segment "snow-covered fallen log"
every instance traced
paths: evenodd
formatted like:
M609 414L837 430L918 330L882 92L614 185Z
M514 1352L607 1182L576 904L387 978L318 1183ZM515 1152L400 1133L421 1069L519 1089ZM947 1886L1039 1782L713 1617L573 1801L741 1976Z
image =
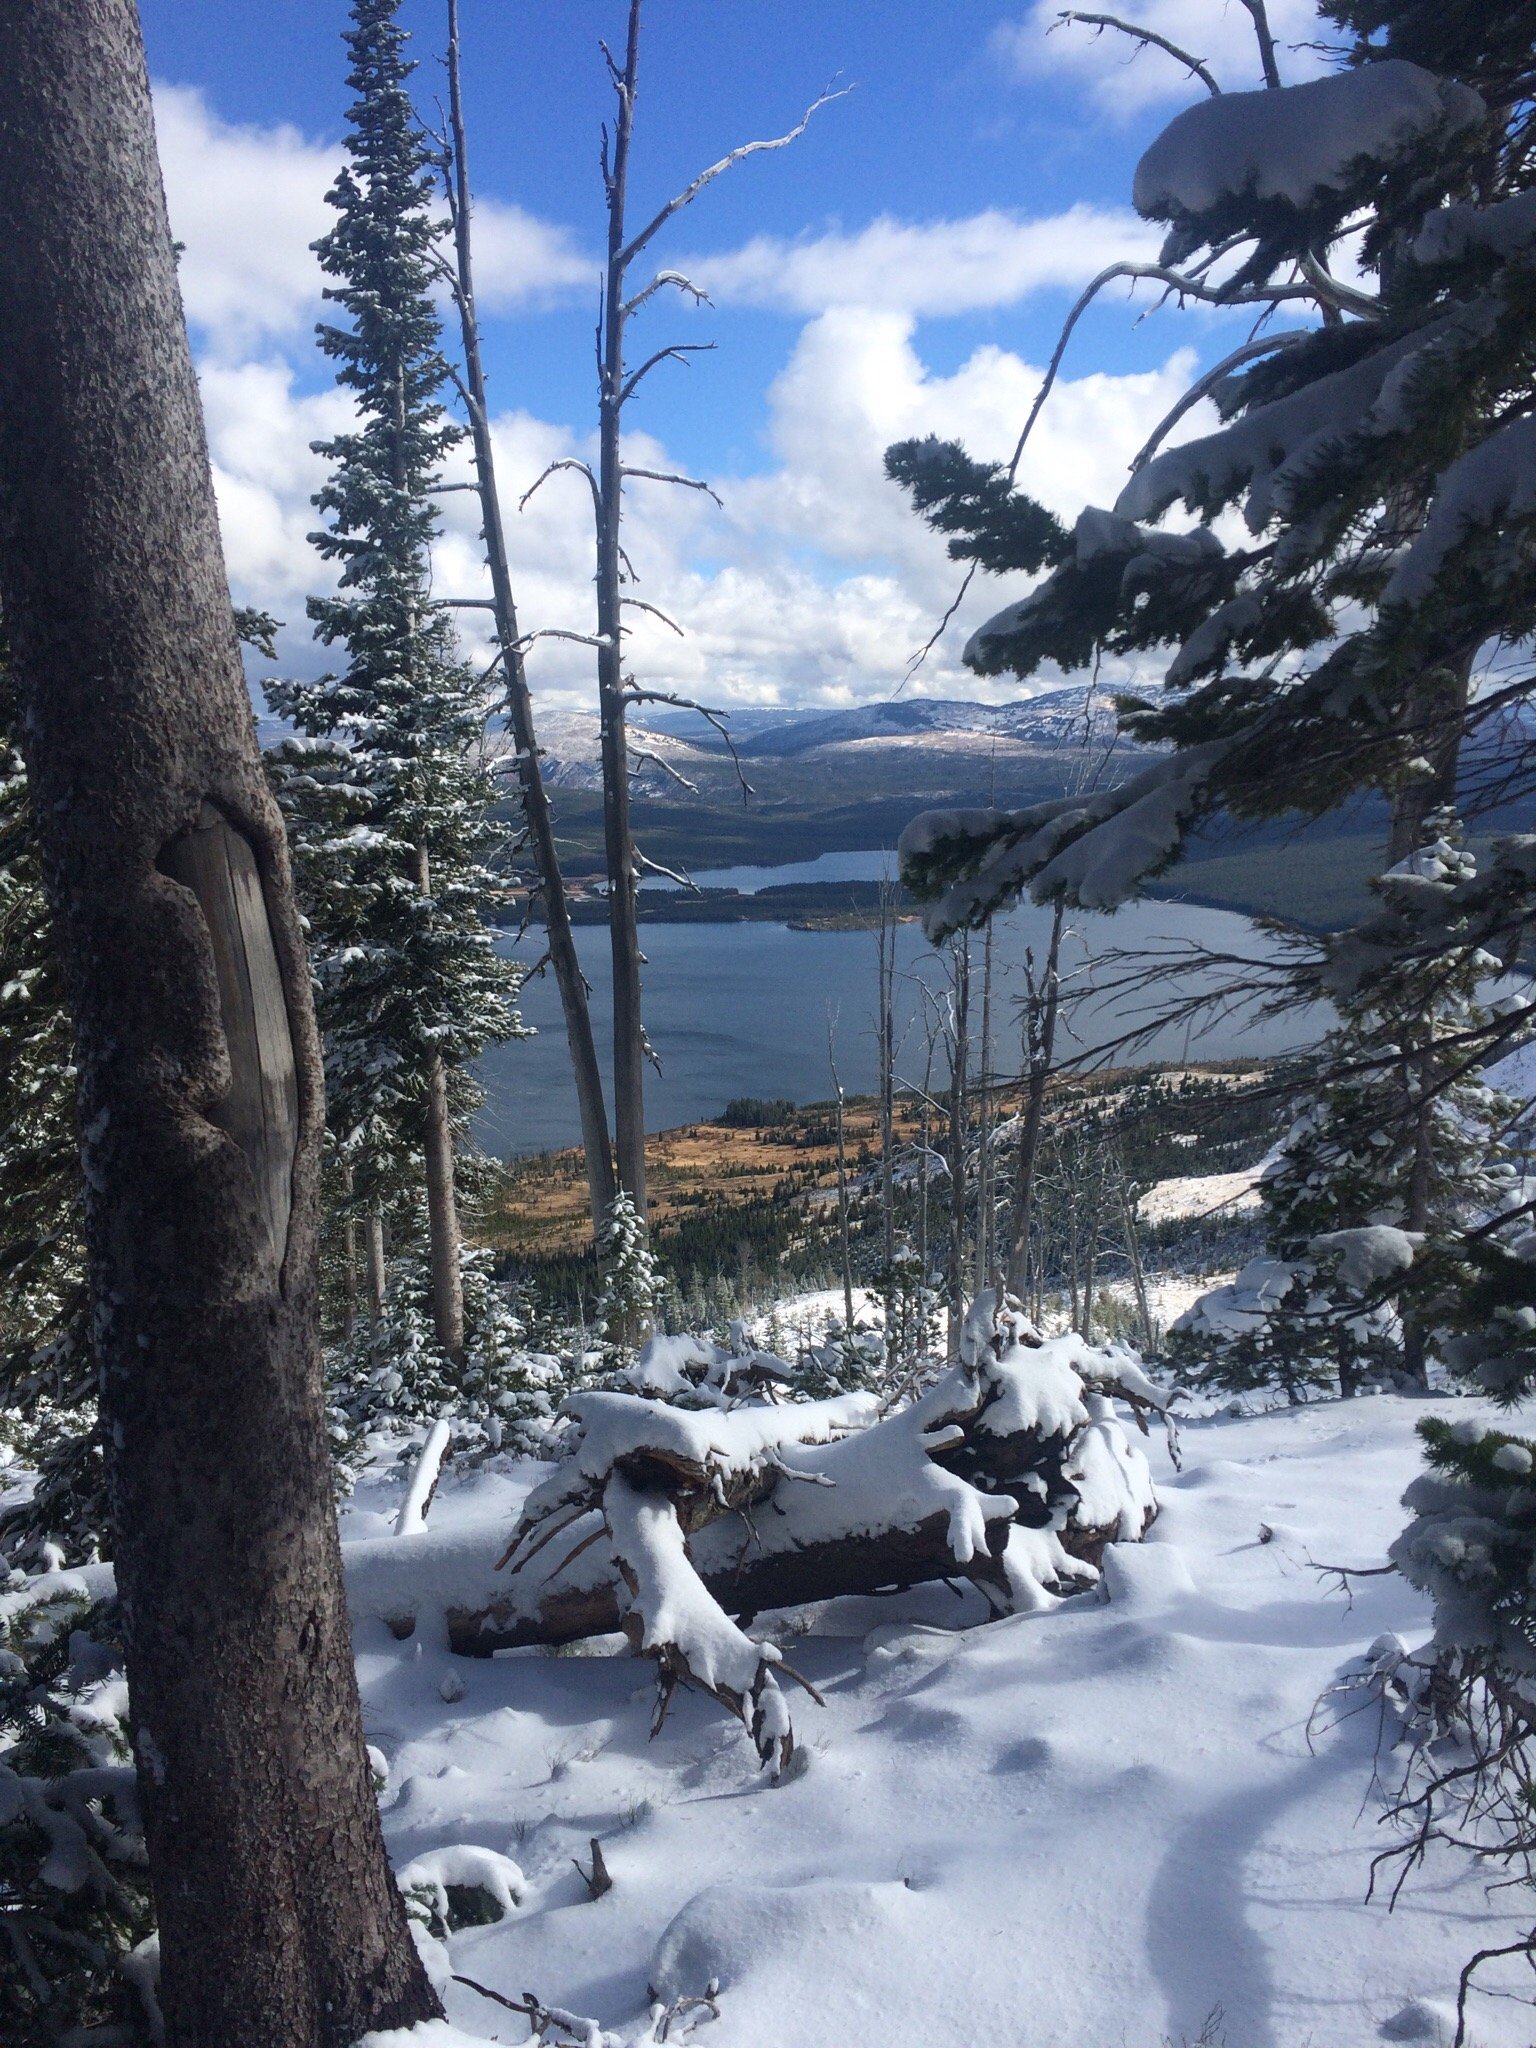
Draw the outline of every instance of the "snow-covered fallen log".
M745 1632L758 1613L945 1579L975 1583L998 1613L1047 1606L1061 1593L1092 1584L1106 1543L1140 1539L1157 1511L1146 1461L1114 1416L1113 1397L1130 1402L1139 1419L1164 1403L1131 1354L1068 1336L1039 1343L1019 1319L980 1297L968 1322L961 1362L909 1405L882 1416L871 1397L695 1409L624 1393L575 1396L566 1407L573 1433L569 1453L529 1498L498 1569L482 1539L416 1537L349 1546L348 1581L355 1617L378 1616L403 1635L422 1620L460 1654L479 1655L624 1631L637 1651L657 1661L664 1705L678 1682L707 1691L747 1725L764 1760L783 1766L793 1738L778 1682L782 1652Z

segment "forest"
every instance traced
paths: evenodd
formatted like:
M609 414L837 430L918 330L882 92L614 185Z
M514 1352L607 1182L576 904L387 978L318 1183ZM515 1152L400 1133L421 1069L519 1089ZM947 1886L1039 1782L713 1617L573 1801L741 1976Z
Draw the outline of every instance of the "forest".
M470 0L337 0L279 28L218 0L0 0L0 2042L7 2048L645 2048L690 2040L726 2047L1528 2048L1536 2033L1536 808L1536 5L1530 0L1128 0L1127 11L794 7L635 0L499 11ZM963 158L972 216L906 218L880 185L906 153L920 182ZM531 98L589 173L568 222L543 219ZM237 319L230 270L264 207L300 311L272 257ZM301 427L282 448L230 408L280 387ZM693 1062L704 1110L662 1127L662 1084ZM868 368L878 344L911 386L881 411ZM321 233L285 242L291 166ZM977 284L1005 244L1045 282ZM714 207L747 238L707 252Z

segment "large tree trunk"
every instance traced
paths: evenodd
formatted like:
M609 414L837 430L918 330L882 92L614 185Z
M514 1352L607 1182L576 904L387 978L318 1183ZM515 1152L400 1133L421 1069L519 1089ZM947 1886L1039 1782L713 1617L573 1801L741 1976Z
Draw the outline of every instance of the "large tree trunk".
M465 361L467 402L509 727L514 741L522 806L545 919L550 962L560 997L578 1103L594 1232L600 1232L614 1197L615 1186L600 1068L593 1035L587 992L575 945L549 801L540 766L531 699L510 574L490 430L473 279L467 147L462 101L457 0L449 0L449 85L453 146L452 185L457 297Z
M949 1237L947 1271L947 1358L952 1365L958 1357L966 1299L965 1227L966 1223L966 1141L969 1118L969 1084L968 1080L970 956L968 932L951 941L952 1013L950 1021L950 1064L947 1115L947 1142L949 1193Z
M145 64L132 0L0 0L0 575L51 905L77 1032L83 1163L103 1421L140 1785L162 1946L161 1994L172 2048L328 2048L437 2014L391 1880L369 1778L341 1586L317 1351L316 1220L322 1109L318 1046L282 828L262 775L227 595L209 472L155 153Z

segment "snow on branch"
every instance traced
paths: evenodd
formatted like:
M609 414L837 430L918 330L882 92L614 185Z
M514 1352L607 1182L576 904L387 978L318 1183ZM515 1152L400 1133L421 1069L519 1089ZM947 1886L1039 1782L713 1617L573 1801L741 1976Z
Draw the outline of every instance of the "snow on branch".
M1474 251L1485 251L1506 259L1522 256L1536 240L1536 187L1486 207L1460 201L1427 214L1412 247L1414 261L1425 266L1459 261Z
M1246 492L1244 515L1249 530L1257 535L1286 510L1318 465L1326 465L1349 438L1376 439L1411 425L1405 403L1415 378L1429 368L1439 350L1455 347L1480 330L1491 310L1481 305L1440 319L1374 349L1343 369L1315 378L1287 396L1254 408L1233 424L1160 453L1134 474L1113 508L1118 516L1135 521L1156 520L1178 501L1208 517Z
M1448 564L1477 542L1492 550L1495 581L1524 564L1529 525L1536 516L1536 419L1526 417L1498 429L1450 465L1438 479L1427 521L1388 581L1381 604L1419 606L1429 599Z
M1229 743L1213 741L1175 753L1114 788L1087 797L1068 796L1019 810L930 811L920 814L903 831L898 846L903 882L925 904L924 928L933 943L958 930L976 927L1028 887L1038 902L1059 896L1080 908L1114 909L1172 857L1189 822L1207 800L1207 785Z
M1133 204L1144 217L1179 222L1211 212L1226 200L1247 197L1278 200L1305 209L1324 192L1345 190L1363 164L1382 170L1402 162L1430 136L1453 134L1486 118L1481 96L1463 84L1439 78L1404 59L1393 58L1292 86L1211 97L1181 112L1143 154L1133 178Z
M783 1654L774 1644L756 1642L731 1620L711 1596L690 1559L676 1504L661 1493L641 1492L614 1471L604 1487L603 1510L618 1571L627 1593L623 1626L635 1651L658 1662L659 1686L653 1733L661 1727L677 1684L684 1683L713 1697L748 1728L762 1762L781 1772L793 1753L793 1727L775 1675Z
M676 485L702 492L708 496L723 510L723 502L713 488L706 481L689 477L680 473L660 472L645 468L631 467L625 464L621 473L625 479L643 479Z

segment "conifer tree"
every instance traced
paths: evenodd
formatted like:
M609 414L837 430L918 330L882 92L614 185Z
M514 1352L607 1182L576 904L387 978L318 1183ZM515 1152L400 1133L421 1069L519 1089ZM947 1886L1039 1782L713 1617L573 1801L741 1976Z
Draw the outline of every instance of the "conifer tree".
M1219 92L1185 109L1142 156L1132 189L1137 209L1169 230L1159 262L1110 265L1082 297L1061 344L1096 293L1115 278L1151 279L1179 301L1262 311L1257 331L1201 376L1152 433L1113 509L1087 507L1068 534L1014 485L1028 442L1007 472L938 442L901 444L887 462L958 557L985 569L1051 573L971 636L965 658L979 673L1021 675L1162 654L1169 693L1162 702L1122 700L1122 722L1139 738L1168 743L1169 755L1116 789L1010 812L932 813L910 827L903 846L906 881L929 901L933 934L980 921L1023 889L1092 907L1112 906L1174 858L1189 828L1224 808L1240 817L1323 812L1361 787L1384 790L1395 809L1392 861L1414 850L1427 812L1455 798L1464 732L1496 719L1509 693L1468 694L1471 663L1492 636L1521 637L1536 620L1536 575L1527 538L1536 519L1536 432L1528 416L1536 271L1536 148L1525 113L1536 78L1528 4L1430 12L1408 0L1352 0L1323 12L1351 36L1337 72L1285 87L1268 51L1263 93ZM1536 753L1526 732L1484 796L1530 786ZM1169 436L1201 398L1221 415L1216 431L1167 447ZM1335 275L1331 253L1357 236L1366 285ZM1232 546L1211 523L1235 509L1248 534ZM1197 517L1193 530L1166 530L1175 507Z
M490 814L495 793L478 755L486 708L481 690L457 653L449 613L428 594L439 465L462 432L446 415L441 396L448 375L431 288L442 225L432 217L432 153L411 104L398 0L355 0L351 12L347 162L328 196L339 220L317 246L330 298L350 323L319 328L320 345L358 405L357 427L319 446L333 472L315 501L328 523L313 541L339 569L337 594L309 602L320 641L347 651L345 672L271 689L272 701L304 738L279 749L273 770L288 816L311 924L333 1141L354 1179L355 1200L377 1218L407 1182L425 1179L435 1338L450 1359L462 1356L465 1337L454 1141L476 1099L467 1064L488 1044L515 1032L516 969L496 955L483 913L496 884L486 862L497 835Z
M603 1283L594 1318L602 1339L605 1361L613 1368L630 1362L654 1323L660 1279L645 1226L628 1191L621 1189L610 1206L598 1247Z
M1488 1015L1477 998L1490 962L1475 946L1438 955L1431 965L1405 963L1339 999L1340 1020L1316 1055L1321 1078L1271 1160L1259 1185L1267 1257L1251 1262L1234 1284L1205 1295L1173 1326L1168 1350L1182 1376L1197 1386L1237 1392L1277 1384L1293 1398L1336 1385L1347 1396L1369 1375L1400 1370L1425 1385L1426 1318L1410 1304L1405 1324L1382 1301L1366 1301L1341 1283L1326 1241L1336 1233L1385 1227L1443 1239L1469 1226L1476 1228L1506 1200L1517 1176L1500 1143L1516 1105L1487 1084L1468 1058ZM1429 887L1455 887L1476 875L1453 814L1436 813L1428 821L1429 842L1373 885L1387 910Z

